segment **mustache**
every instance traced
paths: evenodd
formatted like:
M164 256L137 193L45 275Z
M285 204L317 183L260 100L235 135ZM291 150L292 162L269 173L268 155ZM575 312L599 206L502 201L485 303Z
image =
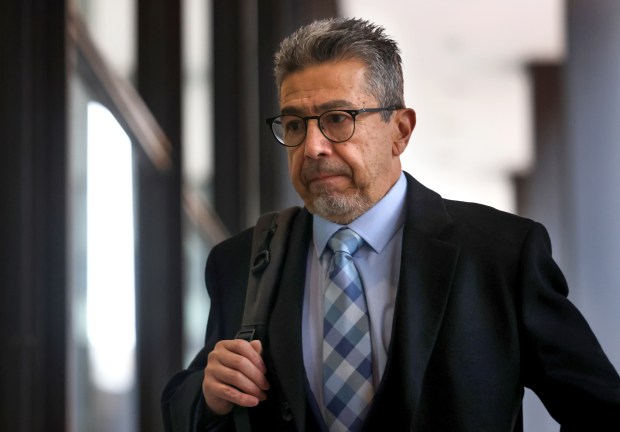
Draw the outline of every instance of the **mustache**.
M320 159L322 160L307 160L303 165L301 171L301 178L306 183L321 177L339 175L352 177L352 171L350 167L346 165L338 165L328 161Z

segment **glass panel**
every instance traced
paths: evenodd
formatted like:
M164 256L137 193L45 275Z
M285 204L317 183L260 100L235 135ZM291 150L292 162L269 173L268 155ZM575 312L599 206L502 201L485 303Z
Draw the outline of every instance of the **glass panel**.
M143 149L159 169L170 163L168 143L162 132L127 80L133 69L133 27L125 25L131 20L121 19L121 33L125 35L120 42L115 16L131 16L119 9L119 1L95 0L76 0L89 32L74 15L70 32L78 50L71 90L71 115L72 147L70 158L72 238L70 347L68 371L70 382L70 431L134 431L138 423L135 365L135 300L133 280L134 256L133 193L138 194L131 181L131 144L127 134L134 140L134 156L142 155ZM183 154L185 220L184 230L184 321L185 363L203 346L204 331L209 309L209 301L203 282L204 265L210 247L228 235L208 204L212 179L212 141L208 120L211 116L208 43L209 2L189 0L184 17L185 77L184 89L185 113L184 124L186 137ZM126 128L124 132L110 112L95 100L107 105ZM88 32L96 42L94 47ZM112 26L115 34L109 37Z
M199 227L186 219L184 226L184 239L183 244L184 262L185 292L183 301L184 317L184 336L185 340L183 358L183 366L186 367L204 345L205 329L208 317L210 305L210 299L205 289L204 276L205 263L211 246L201 235Z
M183 5L183 105L183 168L183 178L185 193L205 203L213 198L211 194L214 168L213 161L212 113L212 87L210 79L211 43L210 37L211 4L202 0L186 0ZM205 327L209 311L210 301L205 289L204 276L204 265L209 251L214 241L205 237L204 226L201 227L198 215L187 215L187 207L183 228L184 272L184 357L184 366L188 364L204 344Z
M87 158L87 275L86 310L87 338L93 383L98 389L112 393L125 393L131 390L134 380L135 320L133 198L131 144L128 136L106 107L91 101L88 105Z
M132 151L130 138L106 107L93 101L83 83L76 76L71 85L72 118L72 139L70 156L71 220L71 261L69 367L70 390L69 413L70 430L80 431L127 432L136 430L135 346L134 237Z

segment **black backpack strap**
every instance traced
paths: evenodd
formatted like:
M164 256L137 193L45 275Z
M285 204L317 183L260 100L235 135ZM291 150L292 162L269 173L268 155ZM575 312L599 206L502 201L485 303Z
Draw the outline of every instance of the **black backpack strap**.
M271 306L280 276L286 252L289 233L293 220L300 210L300 207L291 207L279 212L268 213L260 217L254 230L251 259L242 325L242 327L235 337L249 341L255 339L263 339L269 317Z
M268 213L260 217L254 229L252 244L252 250L244 310L241 328L235 338L250 341L257 339L264 340L269 316L274 299L286 254L290 229L293 221L300 210L300 207L294 206L279 212ZM251 430L247 409L236 405L233 409L233 413L236 429L239 432Z

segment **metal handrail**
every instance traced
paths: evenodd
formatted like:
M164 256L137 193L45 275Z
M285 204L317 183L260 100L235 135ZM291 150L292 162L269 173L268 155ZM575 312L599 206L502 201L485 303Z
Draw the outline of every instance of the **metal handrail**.
M95 89L100 89L97 95L116 117L120 123L126 125L154 165L161 171L166 171L172 167L172 146L167 136L155 119L143 100L131 84L110 69L95 46L83 21L74 4L70 1L68 5L67 28L69 40L75 48L76 58L73 59L83 76L87 77Z

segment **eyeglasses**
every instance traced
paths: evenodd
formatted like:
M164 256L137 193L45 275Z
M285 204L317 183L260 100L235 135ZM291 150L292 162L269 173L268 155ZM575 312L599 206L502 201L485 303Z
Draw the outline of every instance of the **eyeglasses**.
M364 113L372 113L386 111L391 111L399 109L396 105L391 107L369 108L365 108L354 110L340 109L342 110L329 110L317 116L308 116L304 117L295 115L282 115L266 119L266 123L270 126L272 133L279 143L287 147L295 147L301 144L304 140L306 136L308 127L308 121L312 119L317 119L320 132L329 140L335 143L340 143L349 140L353 135L355 131L355 121L357 116Z

